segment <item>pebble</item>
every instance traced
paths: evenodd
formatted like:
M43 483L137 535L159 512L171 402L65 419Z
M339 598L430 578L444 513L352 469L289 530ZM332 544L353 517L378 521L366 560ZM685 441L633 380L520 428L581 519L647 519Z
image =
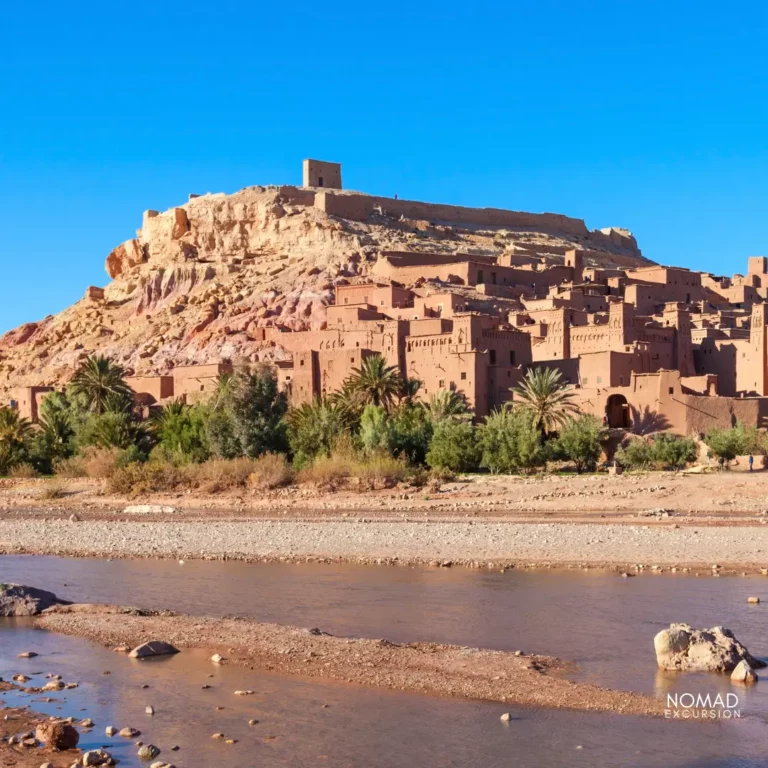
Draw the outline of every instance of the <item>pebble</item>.
M503 722L510 722L512 718L510 713L505 713L501 715L500 720Z
M760 598L756 596L749 596L747 599L747 603L752 604L759 604L760 602Z
M148 705L145 709L145 713L148 715L153 715L155 714L155 710L153 706L152 705Z

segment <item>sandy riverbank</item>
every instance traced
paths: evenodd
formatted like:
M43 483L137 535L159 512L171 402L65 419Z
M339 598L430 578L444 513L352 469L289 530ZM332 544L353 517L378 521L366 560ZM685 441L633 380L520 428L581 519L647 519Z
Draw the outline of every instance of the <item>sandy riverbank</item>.
M114 615L119 609L102 606L67 606L48 612L36 621L37 626L48 630L85 637L106 646L135 645L151 639L162 639L180 649L200 648L221 654L230 663L271 672L435 695L505 702L512 705L600 711L628 714L661 715L664 703L647 696L569 681L562 676L568 665L555 658L432 643L393 644L387 641L336 637L314 630L257 622L245 619L216 619L167 614L144 616L122 614L117 622Z

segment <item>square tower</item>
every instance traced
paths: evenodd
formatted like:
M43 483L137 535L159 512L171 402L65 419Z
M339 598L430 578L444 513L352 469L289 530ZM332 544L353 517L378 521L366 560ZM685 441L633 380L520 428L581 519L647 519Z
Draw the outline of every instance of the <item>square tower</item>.
M342 189L341 168L341 164L337 163L308 159L303 160L303 187L317 187L333 189Z

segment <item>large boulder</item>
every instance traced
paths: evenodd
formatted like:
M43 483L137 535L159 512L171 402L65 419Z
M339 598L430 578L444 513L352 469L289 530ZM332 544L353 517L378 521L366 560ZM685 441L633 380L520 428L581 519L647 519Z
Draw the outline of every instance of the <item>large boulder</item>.
M179 653L179 650L170 644L162 641L149 641L138 646L131 651L129 656L135 658L144 658L154 656L174 654Z
M48 747L55 750L67 750L76 748L79 741L79 733L73 726L67 723L59 721L41 723L36 729L35 735L38 741L42 742Z
M719 627L703 630L697 630L686 624L672 624L669 628L661 631L654 637L654 644L658 666L663 670L729 672L735 669L743 660L752 668L765 666L764 662L754 658L744 646L737 640L729 629Z
M31 587L14 584L0 584L0 617L23 616L30 616L35 615L52 606L61 604L68 605L68 601L61 600L53 593Z

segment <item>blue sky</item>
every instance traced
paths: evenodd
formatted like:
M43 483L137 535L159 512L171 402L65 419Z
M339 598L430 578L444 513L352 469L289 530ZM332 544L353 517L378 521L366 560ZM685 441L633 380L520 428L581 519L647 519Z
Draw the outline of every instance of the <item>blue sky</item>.
M134 234L145 208L163 209L185 201L189 192L232 191L256 183L300 183L300 159L309 156L343 162L345 186L379 194L460 204L563 213L585 219L589 227L624 226L634 231L645 254L654 260L727 274L744 270L748 254L768 253L764 221L768 199L768 69L765 49L768 7L750 0L730 6L708 2L453 2L321 3L195 2L46 2L6 4L0 24L0 267L0 332L60 310L82 296L87 285L107 283L102 261L113 247Z

